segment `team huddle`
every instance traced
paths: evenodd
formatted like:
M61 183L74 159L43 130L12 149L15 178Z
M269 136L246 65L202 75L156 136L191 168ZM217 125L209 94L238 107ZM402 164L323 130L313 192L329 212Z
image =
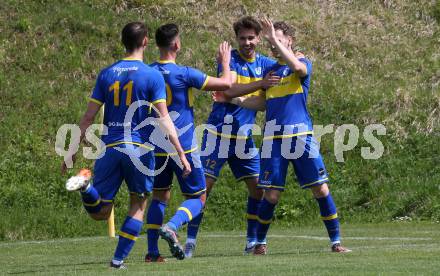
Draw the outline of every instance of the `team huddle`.
M220 43L217 55L217 77L210 76L194 68L176 64L175 60L181 48L179 29L175 24L162 25L156 30L155 41L160 53L159 60L149 65L143 64L144 52L148 43L147 27L141 22L128 23L122 30L122 41L126 50L126 57L104 69L99 74L86 111L80 122L81 140L101 108L105 105L103 123L107 130L101 137L106 146L104 155L95 161L93 176L90 170L82 169L77 176L71 177L66 184L67 190L80 192L84 207L94 220L106 220L111 213L114 198L124 180L130 192L130 207L126 218L120 229L118 244L110 264L111 268L125 268L124 262L143 228L148 195L152 194L146 217L148 251L145 257L145 262L164 262L158 248L159 236L167 242L172 255L178 259L191 258L195 252L198 231L203 219L203 209L224 164L228 163L236 180L245 182L248 189L247 206L247 231L244 252L256 255L267 255L266 237L274 215L274 211L284 189L288 166L292 162L300 187L310 189L319 206L321 217L329 235L331 251L341 253L351 251L341 245L338 215L327 184L329 180L319 149L319 144L313 136L313 124L307 108L307 98L311 82L312 64L302 53L294 52L295 35L292 27L285 22L272 22L268 18L257 19L246 15L233 24L238 48L233 50L227 42ZM213 92L214 103L199 148L195 137L193 101L193 88ZM168 222L164 222L165 210L170 199L170 192L174 174L185 199ZM265 111L265 123L262 143L259 152L254 143L252 131L257 111ZM259 54L255 49L263 36L270 44L274 59ZM184 246L179 242L177 232L187 224L187 238ZM157 138L155 129L160 129L163 138ZM64 162L61 170L65 171L67 166ZM131 116L127 122L128 112Z

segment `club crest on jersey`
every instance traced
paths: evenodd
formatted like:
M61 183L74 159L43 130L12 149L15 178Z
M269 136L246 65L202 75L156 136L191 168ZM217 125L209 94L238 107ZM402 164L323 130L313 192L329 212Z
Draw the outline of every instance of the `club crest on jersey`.
M262 68L261 67L257 67L256 69L255 67L255 71L257 75L261 75L262 71Z

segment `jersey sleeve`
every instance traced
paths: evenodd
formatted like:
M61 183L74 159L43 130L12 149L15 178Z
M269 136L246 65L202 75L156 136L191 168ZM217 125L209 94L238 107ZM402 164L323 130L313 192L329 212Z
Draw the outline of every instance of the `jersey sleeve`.
M312 72L312 64L310 60L304 57L303 57L299 59L299 61L305 64L307 69L307 75L303 78L310 76Z
M263 71L262 69L263 75L263 77L267 75L270 71L272 71L275 66L276 66L277 62L271 58L265 57L263 63L262 62Z
M104 81L103 72L100 72L100 73L97 78L95 86L89 99L91 103L92 102L97 103L97 104L102 105L105 103L105 90L103 89Z
M202 90L204 89L209 79L209 76L199 70L195 69L196 68L187 67L186 81L187 81L189 87L193 87L197 89Z
M166 102L166 88L164 79L162 75L159 71L155 70L151 70L151 80L149 83L150 102L153 104L160 102Z

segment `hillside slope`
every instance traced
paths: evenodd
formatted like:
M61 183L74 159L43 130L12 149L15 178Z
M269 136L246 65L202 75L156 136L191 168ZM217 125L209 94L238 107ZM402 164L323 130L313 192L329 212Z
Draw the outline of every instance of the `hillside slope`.
M232 22L243 14L268 14L276 20L286 20L297 28L298 47L313 61L314 67L309 105L315 124L328 125L356 124L361 132L360 143L352 150L344 154L345 162L337 162L334 152L334 134L328 134L322 137L322 152L331 176L332 188L343 222L379 222L407 216L415 220L439 221L440 217L440 58L439 42L440 1L385 0L381 1L296 1L275 0L261 2L224 0L210 1L132 0L80 1L6 1L0 7L0 119L0 240L77 236L103 234L106 226L89 220L82 209L78 195L64 191L65 176L59 174L60 157L54 151L57 130L64 123L78 123L99 70L122 56L123 50L119 40L120 28L129 21L144 20L152 30L164 22L177 22L183 30L183 50L177 62L197 67L214 75L215 69L215 49L221 40L233 41ZM244 225L244 217L235 210L245 210L245 186L235 182L228 167L223 173L208 203L204 228L238 229ZM276 212L277 225L319 223L316 204L309 193L299 190L293 176L289 176L290 186ZM365 126L374 123L386 126L386 136L378 136L385 148L383 156L376 160L363 160L360 147L369 145L362 136ZM209 94L199 93L195 104L197 123L204 123L212 106ZM126 210L126 194L120 194L116 203L119 222ZM157 55L153 39L146 55L146 62L152 62ZM80 159L76 167L91 166L90 161ZM262 52L267 53L267 44L261 46Z

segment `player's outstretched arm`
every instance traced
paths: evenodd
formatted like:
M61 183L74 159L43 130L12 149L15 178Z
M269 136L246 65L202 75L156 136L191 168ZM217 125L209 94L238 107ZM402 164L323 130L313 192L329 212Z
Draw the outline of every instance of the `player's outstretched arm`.
M217 91L213 93L212 97L215 102L226 102L230 103L246 108L258 111L265 111L266 107L266 102L264 97L262 96L244 97L238 97L232 98L232 99L226 96L224 92Z
M93 123L97 113L98 113L102 105L99 104L94 102L89 102L88 105L87 109L80 121L80 123L79 127L81 132L80 137L79 144L84 139L85 133L89 126ZM64 174L66 172L67 168L67 164L63 161L61 168L61 172ZM72 160L75 161L75 155L76 154L72 153ZM69 159L65 159L65 160L69 160L70 158Z
M274 72L270 72L261 80L257 81L246 84L239 84L235 83L236 79L234 81L231 88L225 91L224 92L227 97L232 98L243 96L254 92L261 89L267 89L278 84L280 80L280 77L275 75Z
M229 89L231 86L232 81L232 77L229 64L231 59L231 45L227 42L222 42L219 46L217 55L217 59L218 63L222 65L223 71L222 76L218 78L210 76L207 83L203 89L203 90L208 91L214 91L216 90L221 91Z
M276 37L275 30L272 21L265 17L261 21L262 29L262 33L265 38L277 49L282 58L293 71L298 72L299 76L303 77L307 75L307 68L305 64L298 59L292 51L292 50L285 47Z
M183 148L181 147L175 127L169 115L167 107L165 102L159 102L153 105L158 109L160 117L159 120L160 128L167 134L168 134L171 144L175 147L183 166L183 176L185 177L191 173L191 168L189 163L185 155Z

